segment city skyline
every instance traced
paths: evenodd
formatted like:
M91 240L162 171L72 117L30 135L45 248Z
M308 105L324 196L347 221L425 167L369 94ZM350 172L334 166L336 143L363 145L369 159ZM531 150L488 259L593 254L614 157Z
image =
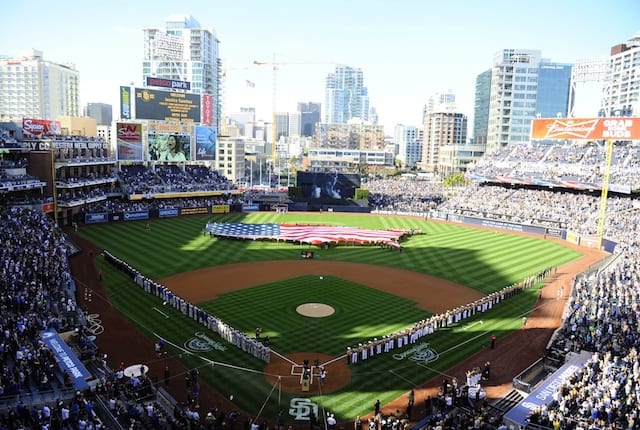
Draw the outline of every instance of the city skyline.
M255 107L258 118L270 122L273 105L280 112L295 112L298 102L324 102L325 79L339 64L361 69L372 105L376 109L387 134L392 134L394 124L421 125L422 110L430 94L452 88L460 112L472 117L475 77L490 67L493 55L503 48L540 49L543 57L555 62L574 63L579 57L608 56L611 46L628 41L639 30L640 10L633 0L615 0L604 8L596 1L539 2L532 6L521 5L515 13L507 1L441 3L408 1L392 5L378 1L325 2L319 5L309 4L302 8L290 1L278 1L277 6L246 0L223 6L200 1L180 6L164 1L155 2L153 7L120 1L94 5L89 9L85 3L66 0L51 9L41 0L13 3L5 7L5 25L0 30L3 46L0 54L13 58L23 49L35 48L42 51L46 60L58 63L74 63L79 72L81 104L108 103L117 106L119 85L142 85L143 28L162 27L167 17L177 14L192 15L205 28L212 28L220 42L220 56L227 68L226 112L238 111L240 107ZM273 97L273 62L277 63L276 98ZM257 60L268 63L260 67L253 64ZM37 9L47 10L46 14L31 13Z

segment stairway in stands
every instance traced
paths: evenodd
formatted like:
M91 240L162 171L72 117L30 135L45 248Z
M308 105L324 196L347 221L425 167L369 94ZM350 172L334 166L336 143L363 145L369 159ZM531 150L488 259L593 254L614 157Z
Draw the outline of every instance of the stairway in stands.
M491 409L503 415L518 404L524 397L518 390L513 390L505 396L498 400L494 403L490 405Z

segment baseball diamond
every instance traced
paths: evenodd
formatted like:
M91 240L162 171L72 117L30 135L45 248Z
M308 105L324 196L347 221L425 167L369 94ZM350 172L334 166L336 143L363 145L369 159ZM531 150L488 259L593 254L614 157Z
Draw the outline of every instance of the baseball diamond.
M343 422L372 413L373 402L379 397L384 399L383 410L390 412L406 408L406 392L412 389L419 400L436 395L443 376L464 380L465 371L489 360L493 363L491 380L482 384L489 399L501 398L510 388L511 378L541 355L552 332L560 323L563 302L555 299L555 288L604 256L603 252L578 247L555 239L539 240L520 235L488 232L482 229L463 229L468 242L475 233L483 244L508 241L512 257L515 250L528 248L515 240L524 240L533 250L541 244L552 245L546 252L553 254L558 250L571 248L579 252L560 257L558 270L546 278L544 287L519 294L510 299L511 306L497 306L481 316L448 327L392 354L369 355L367 361L350 365L346 348L381 340L382 336L401 331L415 322L477 301L491 293L491 286L478 279L479 270L467 263L473 274L461 269L460 279L467 279L475 288L421 272L387 265L383 262L363 264L357 256L382 256L384 261L416 258L412 251L431 246L432 253L437 253L438 230L443 228L450 239L459 227L444 223L384 216L384 223L399 228L411 227L424 230L427 234L412 237L402 243L404 251L376 247L346 246L318 251L319 257L308 260L299 258L300 245L231 241L198 234L197 223L203 224L200 216L183 219L154 222L151 234L140 225L129 224L128 231L145 239L157 253L163 243L170 248L171 230L177 228L185 235L180 246L184 249L201 249L212 259L197 257L200 267L182 261L187 271L147 266L146 272L177 296L215 314L232 326L252 335L256 327L261 327L260 336L269 338L272 354L267 365L257 365L212 332L199 339L201 345L228 345L226 352L209 346L206 358L199 359L180 347L187 339L169 348L170 354L159 361L149 356L148 367L159 375L167 364L175 375L196 366L204 377L199 402L228 409L239 407L254 416L262 403L269 403L262 415L270 418L286 408L289 422L302 426L312 410L331 410ZM128 278L98 260L99 269L83 260L82 255L72 260L79 280L105 299L84 304L110 323L97 340L101 348L110 349L113 343L122 343L121 333L127 330L127 348L117 348L112 354L114 361L128 361L150 355L154 336L163 336L172 324L178 324L179 313L170 307L161 307L170 319L146 317L141 321L140 307L163 305L136 287L125 287ZM83 236L114 250L114 233L123 227L114 224L80 230ZM319 324L345 315L380 326L367 331L356 324L341 334L335 334ZM302 322L290 323L291 335L282 336L287 327L287 322L277 330L266 326L270 314L285 314L298 314ZM206 253L212 243L226 248L232 264L216 265L219 254ZM335 311L321 318L299 315L296 310L309 305L311 309L330 308ZM514 306L520 309L509 324L500 323L492 314ZM256 397L250 401L233 386L233 378L253 386ZM280 308L274 305L301 290L310 298ZM499 349L486 348L490 329L499 334ZM169 391L180 401L187 401L189 395L172 383ZM301 383L306 361L310 370L309 387ZM80 236L78 241L98 254L100 250ZM269 296L278 296L263 310L259 303ZM364 218L380 221L380 217L341 217L360 223ZM406 318L396 316L390 309L405 308ZM468 332L467 340L442 341ZM97 269L104 273L105 283L94 280ZM373 319L371 309L378 305L381 319ZM221 357L226 353L236 353L234 363ZM309 219L300 214L288 213L287 222L298 214L303 223ZM234 317L243 307L251 310L238 319ZM523 311L527 316L526 331L520 324ZM459 344L474 345L473 351L464 351ZM116 307L131 320L110 311ZM325 378L320 385L320 369L325 369ZM330 223L332 216L324 213L323 221ZM229 401L229 390L234 392L234 402ZM337 261L345 256L352 261ZM195 327L192 334L203 331Z

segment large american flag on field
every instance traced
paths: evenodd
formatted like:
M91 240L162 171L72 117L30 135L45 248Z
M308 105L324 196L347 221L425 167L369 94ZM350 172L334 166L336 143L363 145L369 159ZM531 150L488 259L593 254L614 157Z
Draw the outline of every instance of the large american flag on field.
M403 230L373 230L354 227L345 227L326 225L276 224L215 223L208 223L206 227L205 232L218 237L223 237L250 240L278 240L296 242L317 245L321 245L325 243L345 243L368 244L376 243L399 247L399 239L410 232Z

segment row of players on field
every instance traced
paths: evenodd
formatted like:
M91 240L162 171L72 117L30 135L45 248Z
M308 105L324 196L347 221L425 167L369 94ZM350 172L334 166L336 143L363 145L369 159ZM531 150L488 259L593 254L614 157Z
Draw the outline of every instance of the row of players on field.
M414 344L421 338L435 332L439 329L458 323L477 314L490 310L493 306L514 295L519 293L525 289L530 288L546 278L553 269L548 268L536 276L530 277L519 283L504 288L466 305L460 306L450 311L419 321L411 327L383 337L379 339L375 338L365 343L352 347L347 347L346 357L349 364L354 364L371 358L376 355L387 353L395 349L400 349L410 344Z
M375 338L355 347L348 347L346 355L349 364L356 364L371 357L416 343L418 339L433 333L439 329L454 324L490 309L495 305L525 289L530 288L546 278L550 274L552 269L548 268L536 276L529 277L521 282L507 287L468 304L418 322L411 327L381 338ZM105 255L109 261L129 273L137 284L147 292L160 298L167 304L200 323L219 335L229 343L265 362L269 362L271 350L258 336L254 338L228 324L176 295L164 286L144 276L126 263L105 251Z
M174 308L218 334L229 343L263 361L269 363L271 349L258 337L254 338L231 326L220 319L210 314L176 295L164 286L144 276L125 262L105 251L105 258L117 267L128 272L137 284L147 292L161 298L165 304Z

